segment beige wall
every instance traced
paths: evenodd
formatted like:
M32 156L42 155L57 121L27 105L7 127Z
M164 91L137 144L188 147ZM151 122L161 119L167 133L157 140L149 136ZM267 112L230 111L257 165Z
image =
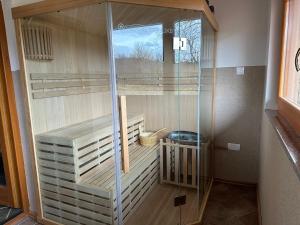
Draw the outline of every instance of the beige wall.
M275 130L272 126L266 114L264 113L262 124L261 151L260 158L260 168L259 189L262 218L262 225L299 225L300 221L300 181L295 172L291 164Z
M216 103L215 122L215 176L218 178L234 181L256 183L258 175L259 148L260 138L260 129L263 100L265 73L265 66L259 66L255 67L245 67L245 75L241 76L236 75L236 68L218 68L217 73L215 105ZM241 145L241 151L227 151L227 143L235 143Z
M216 125L215 129L216 135L216 145L220 148L216 148L215 155L215 176L223 179L244 182L257 182L258 178L259 145L260 139L260 124L264 92L265 68L267 56L268 33L269 27L269 9L268 0L264 1L258 0L249 1L245 0L212 0L210 1L215 7L215 15L219 23L220 28L217 37L217 62L218 72L216 92ZM241 151L235 152L226 150L228 142L241 144ZM246 75L241 77L236 75L235 66L245 66L246 70Z

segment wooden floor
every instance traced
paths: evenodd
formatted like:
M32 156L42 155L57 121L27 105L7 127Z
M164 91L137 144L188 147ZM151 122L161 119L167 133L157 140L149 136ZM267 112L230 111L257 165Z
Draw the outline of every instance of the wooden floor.
M125 224L126 225L175 225L179 224L184 225L197 220L198 216L198 208L197 193L195 189L185 188L181 188L180 193L185 193L187 196L187 204L181 207L174 207L174 196L178 195L179 191L178 187L171 185L162 185L158 184L153 190L146 198L137 210L128 219ZM182 222L180 224L180 209L182 217L181 220Z

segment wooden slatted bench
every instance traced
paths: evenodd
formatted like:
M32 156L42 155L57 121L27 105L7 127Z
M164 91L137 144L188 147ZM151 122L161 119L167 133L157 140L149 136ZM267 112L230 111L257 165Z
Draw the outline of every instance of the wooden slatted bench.
M113 142L112 131L112 121L111 116L103 117L59 129L42 134L36 136L36 143L41 194L44 217L59 223L76 225L81 224L91 225L110 224L114 224L117 219L116 212L116 203ZM144 119L142 115L130 115L128 118L128 137L129 149L130 171L121 175L122 189L122 204L123 216L125 220L141 203L145 197L158 182L159 172L159 145L151 147L144 147L138 144L138 140L139 132L142 132L144 128Z

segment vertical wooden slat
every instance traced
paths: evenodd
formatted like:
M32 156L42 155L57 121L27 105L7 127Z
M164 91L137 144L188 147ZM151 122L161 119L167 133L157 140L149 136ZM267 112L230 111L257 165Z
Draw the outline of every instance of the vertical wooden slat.
M46 29L45 32L45 49L46 49L45 51L46 53L49 57L49 59L52 59L52 56L50 50L50 44L49 40L51 33L50 35L49 29Z
M197 147L187 146L182 145L175 143L168 139L164 140L160 140L160 175L161 183L169 183L187 187L197 188ZM187 180L190 176L192 180ZM173 177L173 170L174 168L174 180ZM174 159L173 156L173 150L174 152Z
M171 152L170 144L171 144L169 139L167 139L166 142L167 143L166 148L166 167L167 171L166 170L167 179L166 177L167 181L170 181L170 173L171 165L170 161L171 162L170 158L171 156L170 152Z
M43 30L43 40L44 54L44 58L47 59L50 55L48 53L47 49L48 49L47 34L47 30L46 26Z
M163 181L163 176L164 168L163 163L164 159L163 155L164 151L163 152L164 147L163 143L163 139L160 139L160 183L164 182Z
M36 38L37 46L37 57L40 61L42 59L41 48L41 42L40 35L41 31L40 33L40 29L41 28L37 27L35 29Z
M51 30L48 30L49 34L48 37L49 35L49 50L48 54L50 55L50 59L54 58L53 57L53 53L52 42L52 35Z
M46 59L45 48L45 40L44 42L45 38L44 40L45 27L41 27L39 31L40 39L41 41L40 46L41 44L41 50L40 55L41 53L41 57L44 61Z
M25 42L24 44L26 45L24 47L26 48L24 50L26 55L27 55L31 54L29 52L29 44L27 36L28 36L28 29L24 26L23 25L23 29L22 29Z
M188 173L187 168L188 170L187 165L187 148L183 148L183 182L186 186L187 182L187 171Z
M121 141L121 145L122 163L122 168L124 172L125 173L129 172L129 157L128 140L127 121L127 113L126 100L126 96L120 96L119 99L119 105L120 111L119 109L120 117L120 125L121 131L120 129Z
M196 170L196 148L192 148L194 149L191 149L192 153L192 166L191 164L192 168L192 185L195 186L196 186L196 179L197 175Z
M27 37L29 41L29 47L30 53L29 55L30 59L33 59L34 55L34 41L32 33L32 29L33 29L32 27L28 27L28 37Z
M51 42L52 42L51 36L52 34L50 28L44 27L45 26L30 25L27 23L23 23L22 27L25 55L27 59L36 60L49 60L53 59Z
M175 182L177 184L179 184L179 173L180 175L179 170L179 147L177 144L174 149L174 153L175 155L174 160L175 160L174 164Z
M31 36L33 43L33 59L37 59L37 55L38 49L37 42L36 31L35 27L32 27L31 31L32 37Z

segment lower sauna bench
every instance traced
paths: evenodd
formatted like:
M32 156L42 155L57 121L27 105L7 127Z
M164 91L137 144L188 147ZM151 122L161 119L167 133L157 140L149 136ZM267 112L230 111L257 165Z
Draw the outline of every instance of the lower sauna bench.
M111 115L99 118L38 135L36 135L36 144L40 185L41 189L42 208L44 218L51 220L58 223L74 225L82 224L89 225L114 224L117 221L115 184L113 139L112 134L112 120ZM130 166L130 170L127 174L122 173L122 203L123 217L125 221L142 202L146 196L158 182L159 172L159 144L152 147L144 147L138 144L138 134L144 130L144 120L143 115L130 115L128 118L128 137Z

